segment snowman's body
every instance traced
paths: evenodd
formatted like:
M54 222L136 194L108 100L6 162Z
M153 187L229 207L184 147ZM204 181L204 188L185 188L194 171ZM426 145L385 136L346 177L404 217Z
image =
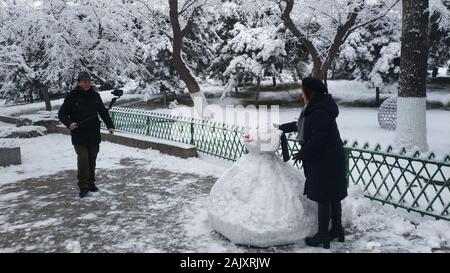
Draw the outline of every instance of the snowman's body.
M279 132L269 132L269 137L277 140L271 144L262 144L261 136L254 137L260 133L254 130L252 137L255 139L245 143L249 153L236 162L215 184L210 192L208 210L208 215L210 222L215 230L236 244L264 247L283 245L295 243L317 231L317 205L302 195L305 181L303 174L293 167L283 162L275 153L279 145ZM267 138L268 134L263 135Z

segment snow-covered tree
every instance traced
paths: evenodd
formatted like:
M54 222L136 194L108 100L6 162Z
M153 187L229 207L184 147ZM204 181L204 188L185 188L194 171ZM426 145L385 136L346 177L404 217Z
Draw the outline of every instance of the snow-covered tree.
M332 67L333 77L369 81L373 86L380 87L391 84L398 81L399 73L400 52L401 20L401 11L400 7L395 7L384 17L362 28L357 29L349 35L347 40L341 48L339 56L335 61ZM444 65L449 58L449 32L450 24L448 19L450 16L448 3L446 7L445 1L437 0L430 1L430 29L429 33L430 39L430 59L429 64L430 68Z
M46 1L12 1L7 8L11 18L1 28L0 43L17 52L9 57L15 59L17 54L21 54L21 65L8 70L13 74L5 77L19 82L18 78L25 78L24 82L36 89L47 91L51 87L54 92L63 92L72 86L76 74L83 70L89 71L100 84L110 83L114 86L121 77L134 77L144 69L140 65L139 57L136 53L135 40L129 28L133 26L130 17L118 16L120 11L119 1L77 1L69 2L62 0L50 0ZM21 86L16 91L21 92L27 87Z
M298 73L301 69L299 64L300 60L297 56L288 56L287 50L297 53L298 47L298 43L292 43L291 37L280 27L281 21L278 14L280 9L275 5L261 5L256 9L250 4L245 1L235 0L231 1L224 1L221 6L214 29L215 34L219 37L213 47L216 52L216 58L213 60L210 68L211 76L222 81L225 85L224 92L222 98L226 96L231 90L238 88L239 83L256 80L257 91L262 77L270 75L274 78L274 83L279 75L279 70L284 67ZM258 90L256 99L258 99Z
M280 1L281 17L285 25L307 49L312 59L313 65L312 76L322 79L326 79L328 71L333 63L334 59L338 56L340 49L351 33L358 29L378 21L386 16L397 4L400 0L382 0L378 1L358 0L285 0Z
M298 80L307 76L310 72L307 67L310 61L309 59L309 55L307 50L290 32L286 32L284 36L286 45L285 49L287 53L283 61L282 66L284 70L290 70L293 77L294 82L298 82Z
M74 83L73 78L81 70L89 71L100 85L114 87L132 79L139 82L139 89L151 93L188 91L201 107L207 104L197 79L211 77L222 81L226 86L224 95L244 82L261 80L263 76L278 77L281 70L291 72L295 78L301 74L307 63L312 62L314 76L325 79L330 67L338 77L371 81L376 87L395 81L398 75L400 44L399 0L267 0L255 1L233 0L63 0L0 0L0 96L13 100L50 96L68 91ZM430 67L441 65L446 61L448 50L449 9L443 0L430 0L432 22L430 30L432 44Z
M203 116L203 111L207 105L206 98L201 90L195 75L191 69L190 64L185 62L186 58L186 37L191 37L190 41L192 46L192 38L196 36L193 32L194 27L202 22L201 14L202 15L206 7L215 5L216 1L196 0L168 0L164 1L154 0L131 0L125 2L133 7L131 15L149 28L154 28L157 34L152 34L152 38L165 36L164 42L164 46L170 53L170 64L178 76L184 83L192 98L198 115ZM199 63L195 62L194 67Z
M432 69L432 76L436 77L438 71L438 67L442 66L446 66L450 58L450 1L440 1L434 0L430 3L431 7L430 28L429 30L430 44L429 68Z
M193 73L198 77L205 79L209 76L209 68L213 59L215 58L214 44L218 37L214 30L214 24L217 22L215 16L218 13L216 5L207 5L198 10L198 14L194 23L193 23L191 31L187 32L184 38L184 47L183 49L185 62L188 63Z
M150 1L125 1L121 7L122 16L128 17L132 18L133 29L132 34L136 42L137 49L136 53L140 58L140 62L145 68L145 73L135 78L139 83L138 89L134 92L150 94L169 93L180 93L185 87L177 76L171 61L171 45L170 24L169 18L165 11Z
M381 21L375 24L368 25L367 27L358 29L349 35L347 42L343 45L339 55L332 67L332 77L353 80L369 81L375 87L382 87L387 84L391 84L398 81L400 54L400 30L398 26L399 20L396 16L385 17L390 19Z
M233 30L234 36L223 50L226 51L231 51L233 57L230 61L228 66L224 72L224 76L234 82L237 75L245 76L255 78L259 89L260 81L268 69L273 74L277 73L275 65L280 63L284 56L286 56L285 45L285 41L277 37L279 32L276 27L270 26L250 28L238 23ZM257 96L256 102L259 100Z

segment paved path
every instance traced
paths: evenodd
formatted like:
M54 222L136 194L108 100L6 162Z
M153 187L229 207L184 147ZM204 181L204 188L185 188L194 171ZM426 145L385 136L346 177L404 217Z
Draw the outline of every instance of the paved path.
M148 170L124 158L121 163L129 168L114 170L98 170L98 179L101 192L81 200L78 198L74 171L66 171L50 176L22 181L2 187L0 193L0 249L12 251L31 251L35 252L48 251L64 252L69 251L107 252L114 251L183 251L189 248L184 239L180 216L184 204L197 194L207 191L215 180L211 177L199 177L191 174L175 173L158 169Z
M324 250L308 248L302 243L290 246L264 249L259 249L236 246L212 230L207 223L206 208L206 197L211 187L217 178L209 176L201 176L158 169L147 170L145 160L133 160L124 158L121 162L122 168L114 170L98 169L98 179L101 192L81 200L78 198L74 171L66 171L47 176L22 181L5 185L0 188L0 252L235 252L311 252ZM366 227L348 229L348 240L345 244L333 243L331 252L405 252L418 250L414 247L426 246L426 242L420 237L390 232L386 226L369 222ZM448 247L433 250L449 251Z

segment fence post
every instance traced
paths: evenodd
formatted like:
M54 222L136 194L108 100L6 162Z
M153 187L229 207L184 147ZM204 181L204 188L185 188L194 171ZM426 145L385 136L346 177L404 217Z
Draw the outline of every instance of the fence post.
M380 102L380 88L378 87L376 87L376 106L379 107L381 103Z
M113 111L110 111L110 116L112 121L115 128L118 129L117 126L115 119L115 115Z
M345 158L345 173L347 181L347 187L349 187L350 183L350 161L351 149L347 148L344 148Z
M149 136L150 134L150 116L147 116L146 119L146 136Z
M190 127L191 137L190 144L193 145L194 145L194 122L191 118Z

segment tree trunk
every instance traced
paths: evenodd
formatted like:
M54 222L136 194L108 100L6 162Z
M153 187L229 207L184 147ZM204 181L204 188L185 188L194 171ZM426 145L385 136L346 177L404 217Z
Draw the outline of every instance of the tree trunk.
M376 106L379 107L381 105L380 100L380 87L376 87L376 96L375 100L376 102Z
M292 33L306 49L311 56L313 63L312 77L318 78L323 81L327 78L327 74L329 69L339 52L340 47L342 46L352 31L352 27L355 26L358 13L362 7L362 4L354 8L353 12L350 13L343 24L338 27L336 34L324 60L321 58L318 50L313 43L295 24L292 20L290 16L294 6L294 0L283 0L287 4L281 14L281 18L284 24Z
M257 78L257 86L256 91L255 104L257 108L259 105L259 101L261 86L261 78L259 75Z
M33 88L29 88L28 90L29 96L29 101L30 103L34 103L33 92Z
M438 67L433 67L432 76L434 78L436 78L438 74Z
M429 1L402 0L403 12L402 37L400 74L397 109L397 130L395 143L400 148L404 148L411 150L428 151L427 137L426 114L426 91L427 69L429 45L428 41Z
M298 73L297 68L294 68L292 71L292 73L293 79L295 83L298 83Z
M165 91L163 91L163 103L164 107L165 107L169 106L167 104L167 92Z
M45 101L46 111L50 111L52 110L50 97L49 94L48 89L49 89L47 85L42 85L41 88L41 94L44 101Z
M177 72L185 84L189 92L194 103L194 107L197 113L200 117L204 117L205 114L204 111L207 105L206 99L204 95L201 91L199 85L193 75L192 75L190 70L184 62L182 57L183 39L185 34L192 26L192 18L189 18L187 25L182 31L179 21L178 0L169 0L169 13L171 25L173 33L172 50L172 63L174 68Z

